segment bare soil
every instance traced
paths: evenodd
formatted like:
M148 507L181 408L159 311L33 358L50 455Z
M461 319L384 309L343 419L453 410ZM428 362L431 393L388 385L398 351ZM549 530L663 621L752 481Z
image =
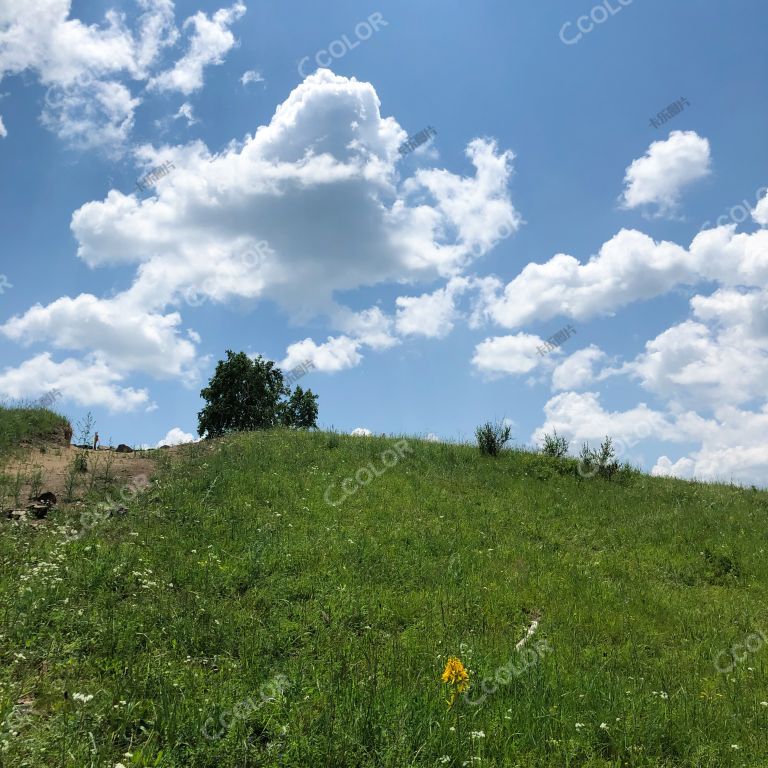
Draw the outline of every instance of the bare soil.
M82 498L88 490L116 484L121 486L139 483L145 478L149 479L157 462L152 457L152 452L138 451L131 453L118 453L109 449L84 450L69 446L50 444L32 448L11 459L0 471L8 477L17 478L20 485L19 500L24 505L32 492L36 495L46 491L53 492L60 503L66 500L70 486L70 479L77 454L84 454L87 467L86 472L75 472L74 498ZM3 507L13 503L13 499L4 499Z

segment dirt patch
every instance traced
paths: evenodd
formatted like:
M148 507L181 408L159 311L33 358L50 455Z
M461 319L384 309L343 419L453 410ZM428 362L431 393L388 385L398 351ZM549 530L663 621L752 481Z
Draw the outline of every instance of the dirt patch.
M50 444L31 449L9 461L0 471L6 481L0 489L0 506L12 505L16 498L22 503L31 495L36 495L46 491L53 492L59 501L71 500L83 498L88 492L115 486L133 485L143 477L149 479L157 464L151 452L138 451L130 453L118 453L113 450L83 450L75 447ZM76 460L80 462L80 469L76 468Z

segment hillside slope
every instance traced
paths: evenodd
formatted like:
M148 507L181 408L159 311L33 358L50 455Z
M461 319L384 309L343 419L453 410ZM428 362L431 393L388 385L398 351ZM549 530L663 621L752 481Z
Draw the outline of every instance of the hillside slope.
M469 446L277 431L199 444L167 457L152 487L129 504L129 512L74 535L77 520L65 510L54 512L46 530L3 522L0 531L0 713L6 717L1 766L158 766L178 768L254 766L398 767L409 766L759 766L768 761L768 651L762 631L768 632L767 493L634 475L619 482L580 479L564 463L514 451L490 460ZM449 657L458 656L469 670L471 688L449 708L450 689L440 678ZM532 631L521 651L514 647Z
M39 443L49 443L68 444L64 436L69 423L65 417L48 409L40 407L12 407L0 405L0 461L12 450L20 446Z

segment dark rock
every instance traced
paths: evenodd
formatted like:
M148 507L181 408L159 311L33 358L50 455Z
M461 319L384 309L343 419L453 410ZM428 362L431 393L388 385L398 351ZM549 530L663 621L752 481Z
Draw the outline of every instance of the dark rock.
M46 517L50 508L49 504L40 503L36 503L28 506L28 511L31 515L37 519L42 519Z
M50 492L44 492L36 496L31 498L32 501L44 504L50 507L54 506L57 502L57 498L54 493Z
M116 451L116 452L121 453L127 453L134 452L134 449L127 445L122 443L117 446Z

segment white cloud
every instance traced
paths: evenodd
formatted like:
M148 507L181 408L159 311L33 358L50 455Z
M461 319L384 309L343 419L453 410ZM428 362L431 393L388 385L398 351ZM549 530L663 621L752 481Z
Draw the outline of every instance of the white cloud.
M408 193L418 194L425 190L432 194L437 204L436 210L440 215L443 236L453 234L466 252L463 256L449 251L445 255L445 261L461 261L468 263L472 256L479 257L491 250L498 242L510 236L522 226L523 221L520 215L510 203L507 189L515 154L509 150L500 153L495 141L475 139L467 147L466 154L476 168L475 178L462 178L445 170L421 169L403 186Z
M177 148L142 146L134 150L137 161L147 170L170 161L174 170L155 183L152 195L144 199L110 190L105 200L88 202L72 215L71 229L78 242L78 256L90 266L133 265L136 271L132 286L106 300L85 294L34 307L2 325L2 333L21 343L48 343L58 348L77 350L118 370L192 379L201 361L195 361L196 333L182 330L180 314L168 307L197 307L204 299L218 304L238 299L270 299L302 319L325 313L343 332L320 345L306 338L287 349L287 365L310 358L321 371L339 370L359 364L363 345L381 349L395 345L394 320L376 307L358 313L334 303L335 294L364 286L449 278L477 257L463 240L481 217L484 199L495 220L511 220L517 216L506 194L510 157L488 142L472 141L468 153L476 167L475 177L465 179L442 170L432 177L423 169L415 176L401 181L397 149L405 134L392 117L382 117L374 87L321 69L298 86L277 109L270 123L213 157L199 141ZM459 292L461 280L448 283L448 293ZM498 234L484 240L486 247L501 238ZM463 203L450 203L455 194Z
M154 77L149 82L150 90L164 91L175 90L187 95L203 87L203 73L206 66L222 64L224 55L236 45L236 40L229 28L246 12L246 6L238 1L229 8L218 10L211 19L202 10L186 20L183 25L184 29L193 28L187 52L178 60L173 68Z
M120 386L124 375L112 369L103 361L82 361L70 358L59 362L53 361L49 353L43 353L25 361L17 368L6 368L0 375L0 392L3 396L14 399L38 397L54 389L58 389L64 399L83 406L103 406L112 411L131 411L149 401L147 390Z
M20 316L13 317L0 326L0 333L12 340L25 344L46 342L57 348L90 353L118 371L142 371L158 378L177 377L190 381L194 379L197 371L196 350L192 341L180 337L178 332L181 318L178 313L162 314L146 312L122 296L112 299L99 299L89 294L81 294L75 298L63 297L46 306L35 305Z
M193 108L191 104L185 101L174 116L174 120L184 118L187 122L187 126L193 125L199 122L194 116Z
M399 333L405 335L421 335L433 338L442 338L452 331L457 315L456 298L469 287L469 281L463 278L454 278L444 287L430 294L425 293L417 297L397 297L396 302L397 308L396 326Z
M645 388L680 405L687 404L696 407L715 408L721 404L742 405L765 397L765 382L768 377L768 291L722 289L709 296L695 296L691 301L694 318L673 326L646 343L645 350L633 362L626 364L622 370L638 378Z
M768 227L768 190L758 202L752 214L753 219L763 227Z
M610 240L585 265L567 254L558 254L544 264L529 263L506 287L498 280L487 278L483 283L478 314L487 317L503 327L512 328L560 316L583 320L596 315L611 313L623 306L665 294L678 285L713 281L732 286L762 286L768 283L768 228L749 234L736 234L734 224L697 233L688 250L670 241L657 242L637 230L622 230Z
M334 372L354 367L360 363L362 359L359 350L360 342L345 336L338 337L329 337L326 343L317 345L312 339L308 338L290 345L287 350L285 359L277 366L283 370L288 370L310 360L316 370L326 372Z
M594 447L607 436L612 436L620 460L640 461L637 446L646 440L676 443L697 443L701 446L690 455L674 461L664 454L655 463L651 473L659 475L673 475L700 480L768 484L768 444L764 441L768 430L768 404L759 411L740 410L729 405L717 409L712 419L706 419L691 410L666 413L653 410L643 403L624 411L608 411L602 408L598 394L568 392L552 397L545 406L546 422L532 434L532 442L542 443L545 434L555 430L570 440L572 452L577 452L581 442L588 442Z
M709 481L734 482L768 486L768 445L764 439L768 431L768 405L764 405L761 411L747 411L728 406L718 409L714 419L704 420L695 414L688 413L678 418L678 424L701 438L701 448L673 463L667 456L660 456L651 473L659 475L674 475L679 477Z
M672 476L687 479L694 479L696 465L694 461L689 458L685 457L673 463L667 456L661 456L657 461L651 471L651 475L656 476L670 477Z
M539 348L543 348L544 343L538 336L522 333L514 335L489 338L478 344L475 349L475 354L472 360L473 366L481 372L492 375L497 374L523 374L531 372L542 362L542 356L539 352Z
M399 339L392 335L394 324L393 319L385 314L379 307L373 307L356 313L341 307L334 317L334 323L339 329L352 336L361 343L373 349L381 350L390 348L400 343Z
M552 385L555 390L571 390L583 388L592 384L596 381L595 366L605 359L605 353L596 346L592 345L590 347L580 350L570 355L555 368L552 375Z
M82 150L93 148L102 148L110 154L120 154L131 133L134 123L134 113L141 100L132 97L129 89L118 81L94 81L88 86L75 89L69 92L62 91L58 96L48 98L41 118L42 124L54 132L71 147Z
M254 83L265 82L265 81L260 71L256 70L249 70L244 72L240 80L240 81L244 86L250 83Z
M679 441L685 438L676 425L663 414L648 407L644 402L626 411L609 412L603 409L598 392L565 392L552 397L544 407L546 422L532 434L532 443L539 444L543 442L544 435L555 430L573 442L572 448L577 450L581 442L599 443L607 436L614 438L617 446L630 447L643 440L650 438Z
M373 435L372 431L366 428L358 427L351 431L349 435L356 436L371 436Z
M431 432L426 435L425 440L431 442L439 442L440 438L434 433Z
M466 245L454 239L478 218L483 198L498 217L515 213L503 192L508 172L506 155L497 156L491 144L472 142L477 171L475 179L462 179L442 170L439 196L448 195L446 187L468 185L474 191L472 209L447 208L441 196L432 206L424 196L425 170L398 185L396 148L405 133L392 118L381 118L378 99L372 86L321 69L296 88L276 112L270 124L259 129L254 136L212 158L202 144L196 142L176 151L142 149L148 166L171 159L177 169L158 183L155 196L141 200L112 191L104 201L87 203L74 214L71 227L79 243L78 255L91 265L120 262L142 264L132 292L158 303L181 300L184 291L193 290L218 302L237 297L249 298L268 297L304 315L333 309L333 293L386 282L450 277L475 257ZM249 261L242 256L262 241L268 244L259 258Z
M142 101L130 92L134 84L148 81L188 87L193 84L201 88L203 67L220 59L235 42L225 26L238 15L238 5L214 13L212 22L201 12L186 22L195 28L187 54L171 69L154 79L153 74L160 66L162 54L177 42L173 0L136 0L140 13L130 28L127 14L108 10L101 23L86 24L71 17L71 0L5 0L0 7L0 77L30 71L47 90L42 118L43 124L76 149L99 148L116 157L123 152L133 126L135 110Z
M156 447L159 448L165 445L170 446L174 446L194 442L198 439L194 435L185 432L177 426L168 431L165 437L158 441Z
M8 136L7 130L3 122L2 116L0 116L0 138L4 138Z
M656 206L656 215L662 216L674 214L678 208L681 192L688 185L711 174L709 141L694 132L673 131L667 140L652 142L645 156L633 161L626 171L625 182L626 187L622 197L622 207L629 209L647 206Z

